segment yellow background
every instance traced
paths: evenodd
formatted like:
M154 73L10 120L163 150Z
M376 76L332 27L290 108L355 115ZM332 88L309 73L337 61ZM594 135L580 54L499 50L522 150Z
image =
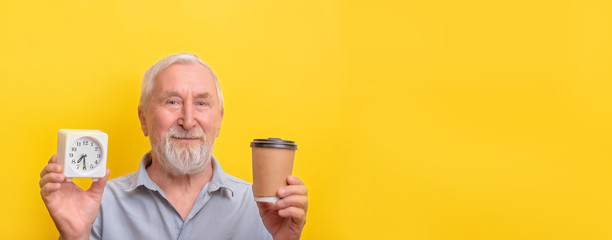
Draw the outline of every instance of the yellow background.
M251 180L249 143L253 138L280 137L297 141L299 146L294 173L308 183L310 204L304 239L612 239L612 168L610 148L612 132L612 4L608 1L333 1L222 0L136 1L132 0L4 1L0 1L0 155L0 239L56 239L57 234L38 193L39 172L56 148L56 135L59 128L99 129L109 134L109 165L112 178L135 171L140 158L148 149L148 140L141 134L137 114L140 78L146 69L164 56L178 52L195 52L218 73L226 100L225 118L215 152L225 170L243 179Z

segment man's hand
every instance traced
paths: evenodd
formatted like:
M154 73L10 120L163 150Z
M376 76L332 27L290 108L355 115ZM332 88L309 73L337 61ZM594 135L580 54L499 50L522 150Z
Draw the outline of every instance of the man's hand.
M57 228L60 234L60 238L64 240L79 239L89 239L90 232L93 224L97 216L101 201L103 191L111 171L107 169L105 177L101 178L96 182L93 182L89 189L85 191L72 182L65 182L66 178L62 172L62 166L58 165L56 155L53 155L46 166L41 171L39 184L41 188L40 192L47 209Z
M276 204L264 202L259 202L257 203L260 215L267 230L271 233L275 240L295 240L299 239L306 221L306 214L308 206L307 189L303 182L298 178L294 176L289 176L287 179L288 186L285 187L278 190L277 195L280 198Z

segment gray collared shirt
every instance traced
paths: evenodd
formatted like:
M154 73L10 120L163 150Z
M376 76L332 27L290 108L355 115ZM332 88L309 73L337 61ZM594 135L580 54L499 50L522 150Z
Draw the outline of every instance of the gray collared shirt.
M151 160L149 152L142 159L138 171L109 181L105 187L99 212L92 228L90 239L216 239L272 239L271 235L265 228L259 215L257 206L254 200L250 183L227 174L223 171L216 158L212 157L213 177L203 188L199 194L192 208L185 221L169 201L159 186L150 179L146 169Z

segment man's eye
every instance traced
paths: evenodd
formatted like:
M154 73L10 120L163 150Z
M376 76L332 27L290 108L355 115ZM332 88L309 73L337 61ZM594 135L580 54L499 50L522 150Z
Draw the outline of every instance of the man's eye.
M206 103L204 102L198 102L197 105L202 106L206 105Z
M171 100L167 102L170 104L174 104L172 105L177 104L178 104L178 102L174 100Z

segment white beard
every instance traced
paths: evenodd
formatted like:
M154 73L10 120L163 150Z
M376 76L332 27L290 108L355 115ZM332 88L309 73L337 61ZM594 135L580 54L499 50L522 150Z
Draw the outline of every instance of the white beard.
M182 128L177 126L169 129L163 142L159 142L153 146L153 150L161 167L170 174L174 176L182 176L195 174L205 169L211 156L212 150L212 144L208 144L203 130L199 128L192 129L191 131L187 131ZM191 144L185 144L178 141L170 140L173 138L200 138L200 144L195 145Z

